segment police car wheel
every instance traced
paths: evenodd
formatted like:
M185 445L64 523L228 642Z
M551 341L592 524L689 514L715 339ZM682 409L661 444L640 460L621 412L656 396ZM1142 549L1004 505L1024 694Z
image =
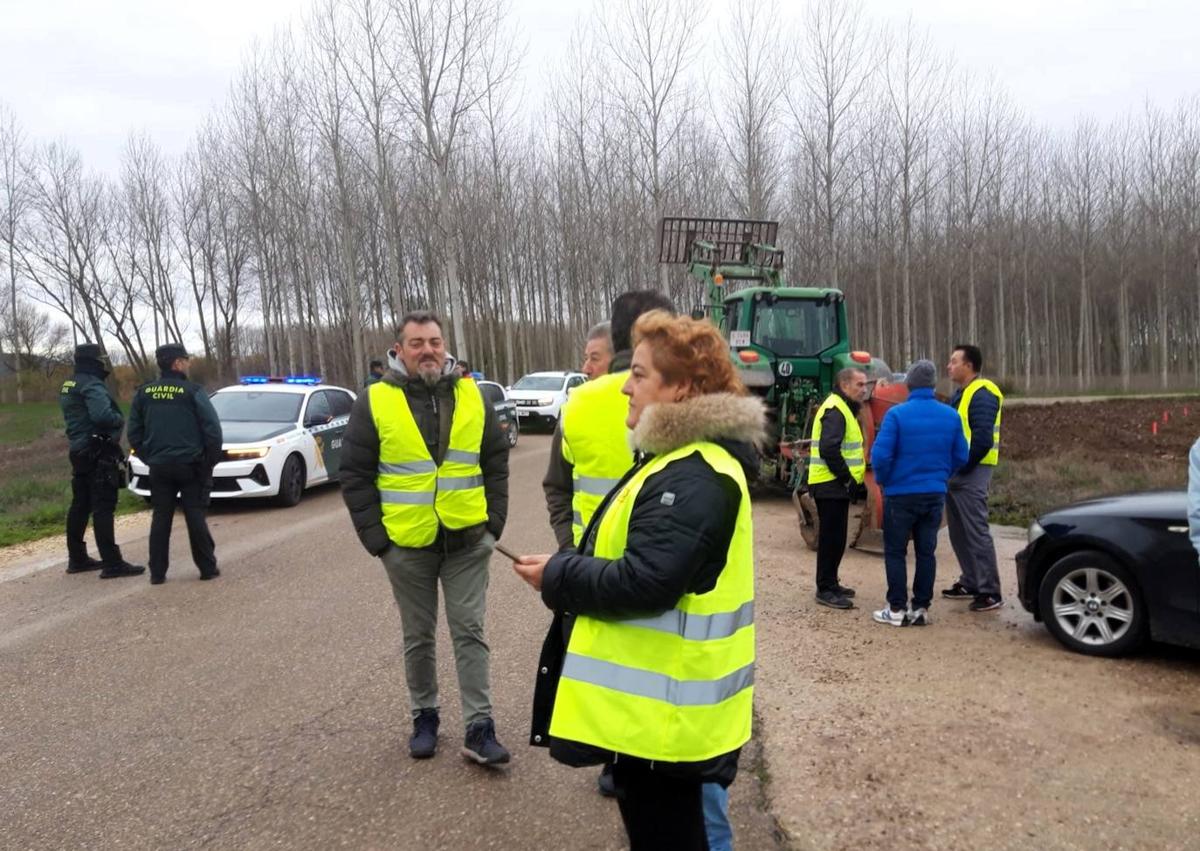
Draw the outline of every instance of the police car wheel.
M278 495L276 497L277 504L284 507L291 507L300 502L303 493L305 482L305 471L302 459L297 455L293 454L287 460L282 468Z
M516 446L519 438L519 427L515 419L510 425L507 434L507 438L510 448Z

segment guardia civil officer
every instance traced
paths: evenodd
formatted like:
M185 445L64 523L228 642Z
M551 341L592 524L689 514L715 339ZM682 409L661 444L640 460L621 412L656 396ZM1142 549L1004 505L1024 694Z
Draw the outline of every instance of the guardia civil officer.
M221 455L222 431L218 416L203 387L187 379L190 356L182 344L174 343L161 346L156 350L156 360L161 372L160 378L140 386L133 399L128 430L129 444L148 466L153 513L150 536L150 584L164 583L169 561L169 544L177 493L184 512L192 555L203 581L219 576L213 542L205 517L211 488L211 472Z
M110 361L99 344L85 343L76 347L74 353L75 373L61 387L60 402L69 442L69 456L72 468L72 499L67 517L66 530L68 558L67 573L76 573L100 569L100 578L112 578L142 574L145 568L125 561L114 538L114 514L123 477L122 470L123 454L119 442L125 419L105 381L111 370ZM100 561L89 557L84 536L91 516Z

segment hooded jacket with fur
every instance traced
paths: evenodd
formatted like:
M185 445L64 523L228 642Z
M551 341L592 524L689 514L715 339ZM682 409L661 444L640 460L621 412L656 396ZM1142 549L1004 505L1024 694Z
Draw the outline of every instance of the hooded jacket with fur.
M380 447L368 390L358 396L352 409L344 440L339 472L342 495L362 544L372 555L379 556L392 545L383 523L380 497L376 483ZM414 419L433 460L440 465L445 456L455 407L455 386L458 380L454 358L447 357L441 378L432 386L408 375L400 361L389 356L389 369L379 381L403 388ZM484 401L485 418L480 453L488 515L486 530L499 539L505 526L508 503L508 461L509 445L492 406ZM485 531L485 524L455 531L440 529L438 538L430 547L450 552L475 544Z
M636 463L595 513L579 548L560 552L549 561L543 574L542 599L556 614L543 646L534 700L531 744L550 744L553 757L569 765L589 765L613 760L611 755L585 744L550 739L548 729L568 638L570 614L614 618L653 616L674 608L683 594L712 591L725 565L742 497L736 481L713 470L698 452L676 460L645 480L633 507L624 554L615 560L592 557L595 532L611 498L652 457L698 441L712 441L727 450L743 466L748 480L755 479L760 462L755 446L763 440L764 412L760 399L729 394L712 394L674 403L649 406L631 436ZM657 769L728 785L736 774L737 752L702 763L656 764ZM664 503L663 495L669 491L675 495Z

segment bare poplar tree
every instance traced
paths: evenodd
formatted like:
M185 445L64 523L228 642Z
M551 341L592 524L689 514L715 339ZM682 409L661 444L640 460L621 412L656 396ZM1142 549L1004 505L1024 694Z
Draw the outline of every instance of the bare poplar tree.
M703 22L702 0L616 0L606 7L600 22L600 34L612 60L617 97L632 141L630 171L649 206L643 223L643 246L652 247L658 220L667 213L672 195L681 179L680 159L671 168L670 153L678 145L695 104L686 77L699 47L695 34ZM669 267L659 266L659 286L665 294L670 292ZM646 250L641 262L653 262L652 250Z
M451 183L464 123L486 95L491 85L486 71L489 39L505 25L505 8L501 0L390 0L400 36L390 67L402 105L421 129L416 141L433 174L437 227L445 272L443 287L449 299L455 351L461 357L467 356L462 285L458 274L459 234L455 232L452 187Z
M0 103L0 248L3 252L2 260L8 279L6 303L10 318L9 344L13 360L16 388L16 399L18 403L24 402L24 395L22 350L18 333L19 317L18 295L20 278L17 255L17 243L31 205L31 185L29 180L25 132L18 123L15 112Z
M855 131L876 64L870 32L863 18L861 0L810 0L804 16L804 27L799 40L798 75L800 89L789 93L788 102L803 139L811 154L819 201L818 205L822 240L822 259L829 286L840 286L838 233L844 210L852 192L849 168L857 139Z

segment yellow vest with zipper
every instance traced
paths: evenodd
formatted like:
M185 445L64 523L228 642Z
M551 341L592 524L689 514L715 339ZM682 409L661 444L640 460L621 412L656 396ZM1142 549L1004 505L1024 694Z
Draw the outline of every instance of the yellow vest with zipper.
M645 481L673 461L698 452L712 469L737 481L741 496L736 523L724 567L714 588L703 594L684 594L673 609L660 615L623 620L577 615L556 694L550 729L551 736L649 760L676 762L703 761L740 748L750 738L755 657L753 565L753 534L749 496L742 466L725 450L713 443L697 442L654 458L632 476L608 504L596 530L595 557L617 560L624 553L633 506Z
M958 407L958 412L962 422L965 437L969 447L971 441L972 433L969 421L969 410L971 401L976 392L981 389L985 389L996 395L999 405L993 428L993 446L980 462L981 465L994 466L998 465L1002 413L1003 395L997 385L989 380L977 377L964 388Z
M819 447L822 431L822 417L832 408L839 409L845 420L845 428L840 449L841 454L847 465L854 481L861 484L865 477L865 460L863 444L863 435L857 419L844 399L836 393L831 393L818 409L814 417L810 448L808 479L810 485L835 481L836 477L821 457Z
M432 458L411 411L404 389L384 381L373 383L368 389L371 410L379 438L379 460L376 482L380 495L384 525L391 540L398 546L416 548L428 546L436 539L439 525L451 530L464 529L487 521L487 506L480 457L485 415L481 393L472 379L460 378L455 384L455 405L447 450L440 466Z
M621 391L629 373L625 371L602 376L574 389L562 412L562 456L573 466L572 529L574 542L577 547L593 515L603 500L633 464L633 454L628 442L628 430L625 423L628 413L628 399Z

